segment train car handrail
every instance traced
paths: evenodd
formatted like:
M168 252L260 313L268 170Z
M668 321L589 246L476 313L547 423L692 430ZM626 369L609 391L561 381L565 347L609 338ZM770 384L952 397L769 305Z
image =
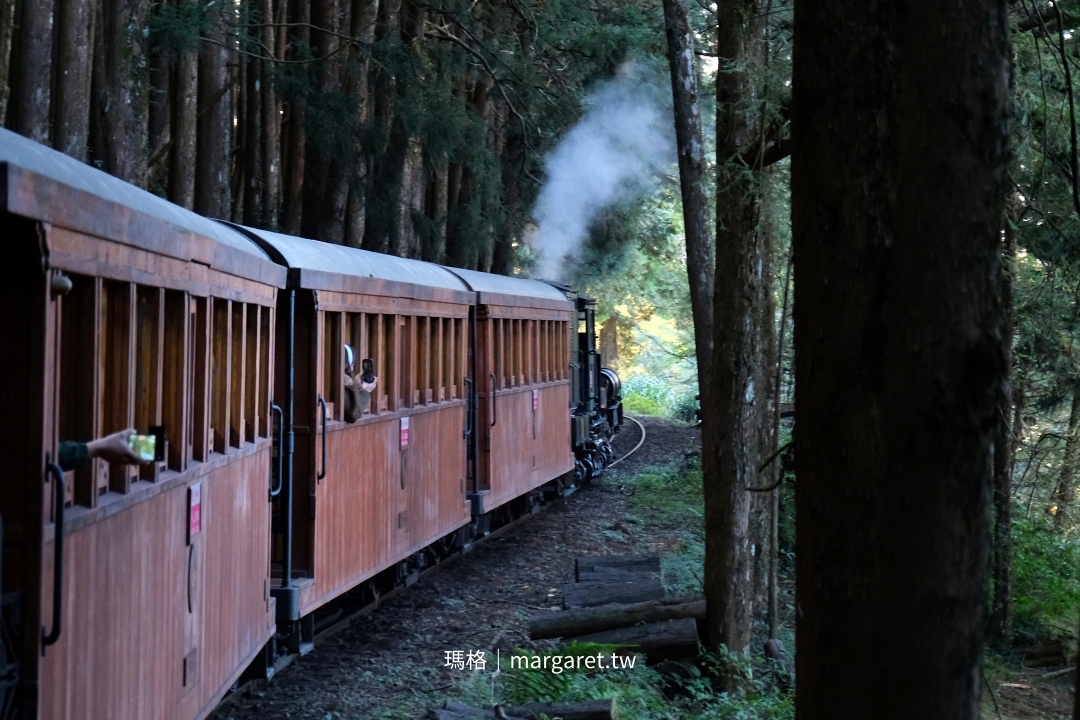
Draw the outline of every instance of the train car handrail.
M464 382L466 386L466 426L462 436L466 438L471 436L473 432L473 414L472 410L473 400L473 382L471 378L465 377Z
M327 441L327 404L321 394L318 397L318 402L321 407L322 443L321 469L317 476L317 480L321 480L325 477L326 473Z
M51 454L46 453L46 476L52 475L54 479L56 511L55 515L53 602L52 630L48 633L42 624L41 637L42 646L41 655L45 656L45 648L56 643L60 637L63 602L63 556L64 534L64 509L66 498L63 470L56 463L52 462Z
M284 457L285 453L284 440L285 428L283 411L281 407L271 402L271 412L278 414L278 428L277 489L274 488L273 477L271 477L270 489L269 493L271 498L279 495L283 487L284 471Z
M490 373L491 383L492 414L492 420L489 427L494 427L497 422L497 400L495 384L496 386L496 377L495 373Z

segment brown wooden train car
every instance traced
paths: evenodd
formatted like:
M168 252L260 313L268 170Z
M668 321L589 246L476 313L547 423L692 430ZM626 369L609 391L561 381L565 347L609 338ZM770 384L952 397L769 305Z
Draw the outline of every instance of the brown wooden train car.
M0 703L15 702L21 718L191 719L206 716L274 632L274 603L267 584L270 540L271 394L276 299L286 273L244 236L11 133L0 130L0 215L7 273L0 287L0 418L0 453L6 469L0 492L3 527L3 637L0 668L17 662L17 686L0 689ZM160 426L165 447L160 462L142 466L105 464L97 459L65 474L54 464L62 440L90 440L129 427Z
M475 353L475 376L477 384L476 488L473 494L476 515L486 513L574 470L574 459L570 436L570 332L576 329L575 304L565 293L544 282L452 269L477 295Z
M470 508L466 499L466 467L468 318L473 296L459 279L436 265L262 231L246 229L276 260L289 268L288 288L281 296L278 312L279 341L283 344L276 368L277 395L286 398L292 378L295 443L291 478L276 517L273 592L279 600L279 620L296 621L367 579L470 523ZM353 348L357 371L363 358L373 359L378 382L369 406L357 422L346 422L344 410L345 344Z

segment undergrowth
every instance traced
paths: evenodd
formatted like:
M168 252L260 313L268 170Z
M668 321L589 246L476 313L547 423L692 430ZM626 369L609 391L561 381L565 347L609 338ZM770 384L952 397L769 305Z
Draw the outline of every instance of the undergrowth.
M1018 641L1027 642L1039 639L1074 639L1076 635L1076 614L1080 601L1080 540L1060 533L1041 517L1027 519L1022 516L1013 522L1013 558L1014 624Z
M789 679L781 668L751 662L721 648L720 653L705 653L692 662L679 662L674 672L663 673L639 660L632 669L566 669L564 660L558 673L550 667L553 657L610 655L611 647L589 644L575 644L558 651L534 653L518 650L518 663L503 655L498 673L483 673L458 690L461 701L474 706L489 707L496 703L514 705L532 702L565 702L615 698L621 720L783 720L795 717ZM653 527L668 528L665 534L676 538L662 554L662 575L669 595L701 595L704 553L704 527L701 471L671 466L648 469L623 482L635 492L630 502L632 512ZM732 690L723 691L719 678L736 678Z

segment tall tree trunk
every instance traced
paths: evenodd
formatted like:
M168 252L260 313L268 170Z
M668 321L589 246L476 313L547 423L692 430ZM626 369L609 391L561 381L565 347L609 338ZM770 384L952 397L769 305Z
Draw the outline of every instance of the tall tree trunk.
M288 115L285 187L283 227L288 234L298 235L302 232L306 147L307 102L301 92L294 89L293 93L289 100L289 111ZM305 0L290 0L291 10L289 14L295 26L292 43L293 48L306 48L310 40L310 3ZM294 49L292 60L299 59Z
M147 147L149 160L147 184L154 191L163 193L167 190L169 173L168 160L172 139L171 130L171 111L174 56L170 48L148 45L147 52L150 58L148 105L148 140ZM153 0L153 12L158 13L168 0Z
M54 139L56 149L83 162L87 160L91 106L90 98L94 16L90 0L62 0L59 4L58 31L58 64L56 80L55 115Z
M757 177L735 159L741 149L749 144L753 125L747 111L750 87L745 68L756 1L744 0L719 5L717 51L721 69L717 76L717 145L718 149L716 273L713 298L714 352L703 406L709 406L703 417L702 449L706 537L705 592L708 606L705 643L714 648L722 644L736 653L749 651L753 596L750 521L751 496L746 487L759 484L757 469L761 461L760 428L771 420L765 412L768 397L767 384L759 383L763 313L765 248L757 224L760 189Z
M1080 464L1080 381L1074 385L1063 463L1052 495L1053 507L1053 524L1056 529L1063 530L1070 515L1070 506L1075 496L1076 474Z
M671 74L687 259L687 269L694 326L699 388L702 398L708 397L713 341L712 311L714 267L713 241L706 190L705 160L702 126L698 102L698 88L694 57L693 36L689 25L687 0L664 0L668 60ZM712 410L710 403L702 403L702 413L707 414Z
M318 91L309 108L309 121L319 119L306 144L305 176L303 192L304 209L301 232L304 236L341 244L344 237L343 219L347 197L341 168L343 149L347 143L342 141L341 134L349 131L330 122L334 109L326 105L325 99L331 98L341 84L339 27L340 9L338 0L318 0L312 3L312 23L317 29L311 35L313 56L322 58L313 68L317 76Z
M110 174L140 187L145 187L147 152L147 85L145 75L145 39L142 34L146 9L146 0L104 0L102 29L105 54L105 104L103 112L105 123L105 168Z
M210 19L209 37L202 45L197 76L198 92L197 143L195 181L195 211L208 217L228 219L231 215L231 166L232 94L227 59L224 8L220 3L208 8Z
M170 105L172 113L171 132L172 140L169 165L169 187L168 196L171 201L187 209L194 209L197 148L198 80L198 54L193 50L184 50L178 54L174 70L174 97Z
M795 0L792 187L797 460L797 710L800 720L847 718L973 720L979 716L980 667L986 627L992 446L1006 365L1003 347L1004 314L1000 284L1000 236L1008 142L1008 24L1005 0L918 0L883 5L854 0L825 3Z
M11 85L14 78L12 71L12 47L13 43L17 0L0 0L0 127L8 127L8 111L11 95Z
M1013 403L1013 389L1009 376L1003 385L998 411L993 460L994 488L993 581L993 602L989 629L991 641L1008 641L1012 634L1012 588L1011 584L1012 534L1011 510L1012 506L1012 478L1015 454L1017 446L1013 438L1019 428L1010 428L1010 407ZM1015 258L1015 234L1014 219L1007 210L1004 225L1005 242L1002 281L1002 304L1005 309L1003 340L1007 368L1012 369L1013 307L1013 265Z
M274 0L262 0L261 13L265 26L261 33L261 40L270 56L269 60L261 63L261 105L263 180L262 217L260 225L276 230L279 224L281 197L281 132L280 109L276 89L276 73L273 61L279 59L281 50L277 47L277 35L272 24L277 16L274 11ZM279 5L284 6L286 0L277 0Z
M262 121L264 117L262 95L264 88L262 81L262 61L255 58L248 58L245 82L245 112L243 120L245 126L243 151L244 177L243 222L248 225L262 225L265 217L263 190L264 185L263 172L264 167L262 155L264 144Z
M23 0L20 20L17 53L11 60L16 73L16 86L14 122L11 126L15 131L37 142L44 144L49 144L51 80L53 47L53 0Z
M399 91L398 81L388 68L376 65L372 71L370 95L373 100L374 141L368 156L370 166L366 197L367 204L363 247L378 252L389 252L393 245L402 172L407 148L407 138L400 119L396 117L396 98ZM384 0L380 4L376 35L376 40L385 58L392 58L395 53L400 52L402 0Z

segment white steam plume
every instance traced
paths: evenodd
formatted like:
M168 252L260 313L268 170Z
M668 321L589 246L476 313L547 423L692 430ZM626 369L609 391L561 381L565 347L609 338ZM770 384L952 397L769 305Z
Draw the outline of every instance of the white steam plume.
M533 274L537 277L554 280L566 279L567 269L577 257L591 225L601 211L617 202L644 196L655 188L659 177L677 160L669 92L665 96L662 82L631 63L621 68L616 78L602 85L587 97L585 114L545 159L546 180L532 213L538 227L531 243L540 260Z

